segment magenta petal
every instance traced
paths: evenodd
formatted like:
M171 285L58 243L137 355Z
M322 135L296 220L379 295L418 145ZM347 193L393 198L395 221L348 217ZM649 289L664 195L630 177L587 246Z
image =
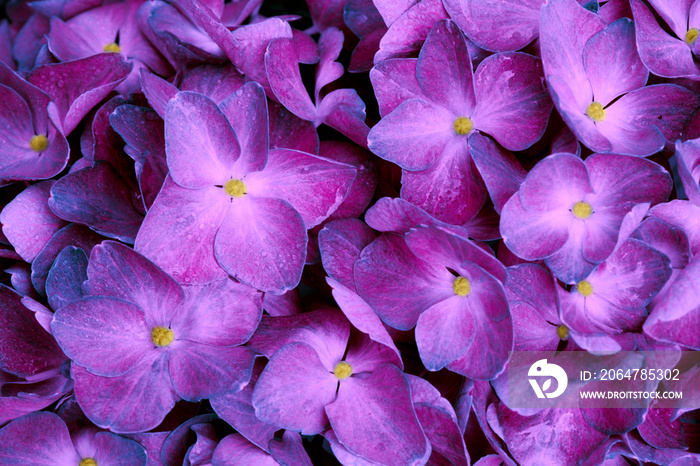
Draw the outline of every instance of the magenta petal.
M224 100L218 105L231 124L233 128L241 148L241 156L236 165L236 172L242 175L251 172L262 170L265 166L267 160L269 143L269 135L267 101L263 88L255 83L248 83Z
M420 315L425 309L454 295L451 285L451 275L445 267L420 260L410 250L401 236L394 234L386 234L381 236L363 250L360 260L355 263L355 277L358 293L375 311L384 322L393 327L402 330L409 330L415 325Z
M352 166L335 162L313 155L286 149L270 150L268 161L263 171L249 174L245 180L247 191L251 196L275 198L287 201L302 217L307 229L316 226L332 214L345 199L356 176L356 169Z
M183 77L180 86L181 91L191 91L203 94L212 99L215 103L219 104L240 88L244 83L243 77L238 71L233 64L228 63L221 65L201 65L187 72Z
M464 31L466 35L480 47L493 52L512 51L518 50L524 47L539 35L539 13L544 1L540 0L528 0L524 1L512 0L505 0L495 3L481 2L477 0L445 0L445 6L450 15Z
M174 85L157 76L146 71L140 72L140 79L142 90L150 105L158 114L164 120L166 115L167 106L170 100L174 98L179 91Z
M617 97L625 93L642 87L647 83L648 71L639 58L634 40L634 25L631 20L624 18L615 22L602 31L593 36L586 45L583 55L584 65L591 84L593 95L593 101L598 102L605 107Z
M142 310L135 305L119 299L103 297L87 297L63 307L55 313L52 325L52 332L66 354L78 364L85 367L93 374L112 377L123 375L134 366L156 350L151 337L151 327Z
M516 193L503 207L500 228L503 241L514 254L526 260L535 260L547 257L561 249L566 243L569 237L569 223L562 220L559 212L552 212L544 214L529 211L523 207L520 195Z
M34 314L22 304L22 297L7 286L0 285L0 297L3 303L3 311L0 315L0 341L3 349L0 361L0 369L17 376L26 377L40 373L60 366L66 358L53 338L37 321Z
M594 13L585 9L574 0L557 0L546 3L541 11L540 22L540 41L545 72L548 78L552 75L561 78L574 92L573 96L579 110L584 109L592 102L592 91L585 70L583 60L583 53L586 43L597 33L606 27L605 21ZM570 29L575 24L575 33Z
M428 370L435 371L439 370L460 357L470 348L474 340L476 328L473 314L474 310L466 307L467 303L458 296L454 296L434 305L421 314L418 320L416 328L416 343L420 352L421 360Z
M422 48L418 59L416 71L418 82L425 95L440 106L450 109L457 116L469 115L475 106L474 87L472 80L472 66L464 36L457 25L453 22L448 20L438 21L428 36Z
M513 194L517 192L527 173L522 167L515 156L510 152L503 149L487 137L478 133L474 133L469 137L470 154L486 186L496 211L500 213L504 205Z
M578 409L548 409L531 416L523 416L507 408L503 403L498 406L498 419L501 424L505 440L513 457L521 464L549 464L553 466L566 466L572 464L581 464L609 437L597 431L586 423ZM537 442L537 438L544 439L551 439L554 443L543 445Z
M700 205L700 148L698 139L684 142L676 141L676 157L679 175L687 198L696 205Z
M268 107L270 127L270 148L282 148L298 150L304 152L315 154L319 153L319 138L314 123L310 121L304 120L294 115L282 105L273 101L268 101Z
M95 245L100 243L104 238L91 230L80 225L74 224L70 224L57 231L37 256L32 264L32 283L37 291L41 294L45 294L45 284L51 267L55 259L62 250L67 246L73 246L78 247L89 253Z
M273 355L257 382L253 395L252 401L257 417L265 422L308 435L317 434L324 430L328 421L323 408L335 399L338 380L322 363L314 349L303 343L290 343L282 348Z
M320 60L316 72L315 91L315 99L318 104L320 93L323 87L337 80L343 75L344 71L343 66L336 61L342 49L344 40L344 35L340 30L333 28L329 28L319 37Z
M0 214L0 220L3 232L18 254L27 262L31 263L43 247L60 228L66 225L63 220L55 216L49 208L47 201L54 181L50 180L32 185L23 191L13 200L6 205Z
M370 377L362 379L353 377L341 382L337 399L325 408L336 436L346 449L355 454L371 461L392 465L413 464L422 464L430 455L430 446L417 419L411 401L409 384L404 374L395 366L387 364L374 371Z
M365 109L365 105L355 89L338 89L331 92L324 97L318 109L320 121L338 131L360 146L367 148L367 138L370 130L365 122L366 116Z
M476 243L456 233L439 226L431 227L422 225L412 229L405 237L406 243L416 256L429 263L442 265L453 270L459 270L463 263L468 262L476 264L501 282L505 281L506 275L505 267L496 259L490 251L486 251Z
M57 64L45 65L34 69L27 78L30 82L46 92L52 99L56 106L60 123L64 134L70 133L90 110L113 90L129 73L132 67L119 54L105 53L86 58ZM82 76L86 79L74 80L75 76Z
M410 59L396 59L386 60L376 65L370 72L370 77L376 98L378 102L380 114L383 117L390 113L403 102L416 98L426 99L416 77L417 59L408 58Z
M74 447L67 427L63 421L58 415L48 412L35 412L14 420L0 431L0 440L4 446L0 454L0 461L4 465L11 466L49 464L60 466L66 466L78 464L81 459Z
M687 122L700 103L700 97L695 93L676 85L660 84L641 88L626 94L607 108L605 120L597 123L600 132L612 142L613 152L644 156L649 155L663 148L666 139L673 140L680 138ZM631 139L631 134L636 134L635 138Z
M230 434L220 441L215 450L213 455L211 464L214 466L231 466L246 465L269 466L277 466L280 464L267 453L246 440L241 434Z
M595 206L618 208L624 206L626 210L637 204L647 202L654 204L662 203L667 200L671 192L673 184L670 176L666 170L656 163L649 160L636 157L608 154L593 154L586 159L585 164L590 176L590 182L596 193Z
M418 2L411 1L412 6L405 10L391 25L380 41L380 48L374 56L374 63L377 64L387 59L413 56L437 22L448 17L441 0L426 0Z
M543 81L542 63L540 59L523 53L501 53L487 58L480 64L474 75L474 84L477 105L474 110L473 119L476 128L491 135L506 149L517 151L528 148L542 137L553 106Z
M423 210L408 202L399 198L391 198L385 197L378 200L366 213L365 220L369 226L378 231L383 232L388 232L405 233L415 226L421 224L428 225L432 225L436 224L443 225L442 222L437 221Z
M140 307L148 318L154 320L156 324L161 325L169 324L184 298L184 294L178 283L150 261L130 248L119 243L111 241L105 241L93 249L87 271L89 279L84 285L87 293L93 295L114 297L133 303Z
M651 408L646 414L644 422L637 427L641 437L652 446L656 448L665 448L686 449L688 446L683 437L683 424L677 420L671 422L672 409Z
M165 122L165 135L167 159L170 174L175 182L181 186L189 188L199 188L212 185L222 185L236 175L243 175L234 172L234 166L239 157L240 148L234 131L226 117L213 101L203 95L190 92L181 92L168 104Z
M243 344L250 338L259 324L262 313L262 294L250 287L235 282L227 278L202 286L193 285L184 287L185 299L182 305L173 316L171 327L178 338L216 346L230 346Z
M48 274L46 284L46 292L49 304L53 310L57 310L69 303L77 300L85 296L83 284L87 279L87 274L88 258L82 249L71 246L66 246L56 258L52 267Z
M255 354L252 350L244 347L216 346L187 341L179 341L173 344L169 365L173 386L180 397L190 402L238 391L248 383L252 372Z
M129 462L137 466L147 466L148 457L143 447L135 441L127 439L109 432L99 432L95 435L94 446L96 450L94 459L102 465L109 466L115 466Z
M297 47L294 41L289 39L275 39L269 45L265 57L265 65L271 88L275 96L287 109L300 118L311 121L316 121L316 108L304 87L299 69Z
M373 127L368 136L368 145L370 150L380 157L394 163L407 170L423 170L434 164L457 136L453 129L454 121L457 117L445 109L418 99L413 99L405 102L398 106L394 111L382 118L378 124Z
M354 292L331 278L326 279L332 290L333 296L341 309L353 326L370 337L370 339L387 347L394 351L396 357L389 361L400 367L403 367L399 351L396 347L391 337L379 318L369 305L365 302Z
M451 139L436 162L427 169L415 172L404 170L402 174L401 197L422 209L437 219L451 224L462 225L474 217L482 207L487 197L487 192L481 178L472 161L466 140Z
M105 235L130 243L134 241L143 220L143 215L133 204L133 193L116 171L109 163L99 161L92 167L88 167L63 177L51 188L51 196L49 200L49 205L54 213L65 220L84 224Z
M271 440L269 446L270 452L279 464L285 464L303 466L313 466L309 457L303 446L301 437L298 433L290 431L285 431L281 440L275 439Z
M639 0L630 0L630 4L634 17L636 28L636 41L641 59L652 72L658 75L668 77L696 77L700 74L700 70L694 62L692 51L688 45L681 40L670 35L661 28L653 14L645 4Z
M586 115L584 111L590 103L576 102L575 96L579 94L571 89L566 82L558 76L552 75L548 75L547 80L548 86L553 100L563 119L570 129L581 142L593 150L601 152L608 152L612 150L611 142L600 132L596 124Z
M264 198L248 196L243 198L233 200L226 217L215 239L214 249L217 260L226 271L235 278L260 290L280 294L295 287L299 282L305 259L307 235L303 220L297 211L288 203L282 199Z
M331 373L336 364L341 360L346 349L350 333L350 325L345 317L341 312L334 309L312 311L292 316L274 317L264 317L254 336L249 341L248 346L255 351L264 355L269 359L281 348L288 344L295 343L303 343L314 349L324 367Z
M212 187L199 190L194 190L180 187L168 175L158 197L145 218L135 242L135 249L162 268L180 282L187 284L202 284L226 277L226 273L221 268L216 261L213 247L216 234L226 215L227 207L226 196L222 195L221 188Z
M250 381L241 391L217 397L213 397L210 402L215 412L235 429L253 443L267 452L269 443L274 437L274 433L280 428L260 421L255 415L255 411L252 405L252 396L254 388L265 364L262 358L257 358L254 366Z
M351 290L355 290L353 271L355 262L360 256L361 251L376 238L376 234L366 224L357 219L343 219L327 223L319 233L319 246L324 268L329 276Z
M144 358L128 372L123 375L115 377L102 377L90 374L87 370L77 365L72 366L71 373L75 381L75 392L78 403L91 421L100 427L107 428L117 433L142 432L152 429L160 424L179 398L172 387L167 368L167 358L159 357L158 352L153 352L150 357Z
M467 310L473 322L461 321L462 330L466 330L467 334L462 333L462 338L466 341L467 335L474 334L473 341L462 346L463 352L457 359L448 362L448 369L474 379L487 380L495 378L503 369L513 346L513 326L505 293L501 284L474 264L466 263L461 266L461 272L471 283L472 289L468 296L451 298L450 303L445 302L445 311L449 310L456 319L465 319L459 314ZM444 358L432 360L430 351L421 351L421 358L427 354L426 368L437 368L448 359L446 350L450 351L443 342L436 349ZM426 344L432 347L429 332L423 333L422 324L424 313L416 326L416 341L420 332L423 337L419 349ZM449 332L442 324L432 321ZM459 339L453 329L453 338ZM434 320L438 314L432 314ZM453 344L459 344L453 340ZM454 298L465 298L460 300Z

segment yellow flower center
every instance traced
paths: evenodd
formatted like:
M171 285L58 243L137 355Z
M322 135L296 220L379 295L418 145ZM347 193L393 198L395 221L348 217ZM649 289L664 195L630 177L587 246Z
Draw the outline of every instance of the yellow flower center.
M469 295L471 289L471 285L468 279L464 277L460 276L454 280L452 287L455 294L463 297Z
M556 331L557 335L560 339L561 340L567 340L569 335L569 331L567 327L562 324L557 327Z
M88 458L84 458L80 461L79 466L97 466L97 462L93 458L87 457Z
M577 286L577 290L582 296L587 297L593 294L593 288L589 281L584 280L580 282L579 282Z
M693 45L696 40L698 36L699 32L697 28L692 28L687 31L687 32L685 36L685 40L689 45Z
M460 117L455 120L453 125L455 132L459 135L468 135L472 131L473 127L473 123L471 119L467 117Z
M352 373L352 366L344 361L340 361L335 367L333 372L335 376L338 380L343 380L349 378Z
M578 218L585 219L591 215L592 211L592 206L586 202L580 201L582 202L578 202L574 205L572 210L574 215Z
M594 121L598 122L603 120L605 117L605 110L601 104L597 102L592 102L589 106L586 111L587 115Z
M151 334L152 340L157 346L164 347L169 345L173 342L174 338L174 333L169 328L161 327L154 327Z
M116 53L120 53L121 49L119 45L113 42L104 46L103 49L106 52Z
M225 192L230 196L236 198L240 198L246 194L246 187L242 180L236 179L231 179L225 183L224 188Z
M33 151L38 152L42 152L48 148L49 142L47 137L43 135L34 135L30 140L30 147Z

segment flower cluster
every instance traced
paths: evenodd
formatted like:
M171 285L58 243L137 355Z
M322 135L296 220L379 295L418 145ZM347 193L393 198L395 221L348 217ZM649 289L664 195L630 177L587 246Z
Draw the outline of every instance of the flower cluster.
M677 356L700 347L700 0L244 0L10 0L0 25L0 257L4 272L0 294L0 464L85 466L232 465L604 465L651 464L685 466L700 464L700 366L685 368L687 396L683 407L522 409L508 402L507 371L512 351L666 351Z

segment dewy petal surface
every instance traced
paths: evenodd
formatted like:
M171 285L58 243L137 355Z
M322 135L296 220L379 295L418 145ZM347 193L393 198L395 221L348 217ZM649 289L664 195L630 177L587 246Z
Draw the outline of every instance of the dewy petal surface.
M474 86L472 80L472 66L464 36L457 25L448 19L437 22L426 39L419 55L416 71L418 82L425 95L435 103L449 110L458 117L471 112L475 105Z
M226 216L215 238L214 249L218 263L231 275L240 281L263 291L281 294L297 285L300 279L306 255L307 232L302 217L289 203L281 199L247 196L237 199L233 199Z
M496 2L485 2L478 0L444 0L445 7L450 15L465 32L468 37L478 46L487 50L495 52L515 51L524 47L539 35L539 13L544 2L540 0L504 0Z
M369 304L387 325L402 330L408 330L415 325L421 313L429 307L454 295L452 288L452 276L446 268L420 260L410 250L401 236L394 234L384 234L363 250L360 260L355 263L355 277L358 294Z
M522 53L500 53L487 58L481 62L474 75L474 86L476 94L476 106L473 117L475 128L492 136L506 149L515 151L524 150L539 140L544 132L553 104L544 85L541 59Z
M75 390L77 401L90 420L97 425L117 433L143 432L155 428L165 417L179 399L173 388L168 371L168 358L152 352L148 357L144 358L128 372L118 377L102 377L90 374L87 370L78 365L72 365L71 374L75 381Z
M170 176L167 176L162 189L145 218L135 242L135 250L156 264L181 283L188 284L204 284L226 277L226 273L219 265L214 255L214 243L216 235L227 213L228 205L227 196L222 189L214 186L197 190L184 188L175 183Z
M337 399L326 407L327 414L338 440L351 452L369 460L389 465L420 464L430 456L430 446L417 419L411 401L409 384L404 374L395 366L386 364L374 371L370 377L362 379L352 377L341 382Z
M250 196L277 198L288 202L302 217L307 228L312 228L327 218L345 200L356 175L356 169L349 165L339 163L310 154L286 149L270 150L268 162L263 171L251 174L244 179Z
M55 314L52 324L52 332L66 354L77 363L85 367L94 374L111 377L123 375L156 350L151 337L152 324L149 325L142 310L137 306L120 299L103 297L88 297L63 307Z
M87 272L89 279L84 285L88 294L100 296L108 296L125 300L135 304L143 310L147 319L152 320L159 325L169 324L184 298L182 289L179 284L152 262L128 247L114 241L106 241L94 248L91 254Z
M594 101L606 106L615 98L627 92L643 87L647 83L648 71L637 54L634 32L634 23L626 17L615 22L591 38L583 51L583 59L586 73L591 84Z
M65 424L58 415L48 412L35 412L22 417L14 421L0 430L0 441L2 441L3 447L0 457L2 464L9 466L52 464L59 466L70 466L78 464L81 459L71 441L69 432Z
M423 170L429 167L439 159L447 147L457 136L453 127L455 119L461 115L455 115L446 109L419 99L413 99L404 102L372 128L368 137L368 145L370 150L380 157L394 163L407 170Z
M324 367L314 349L303 343L290 343L275 353L258 380L254 391L252 401L256 414L262 421L307 435L313 435L324 430L328 421L323 408L335 399L338 379Z
M213 185L222 185L232 177L235 164L239 156L240 148L234 131L225 115L213 101L203 95L190 92L181 92L168 103L165 120L165 135L167 159L171 177L180 186L188 188L200 188Z
M218 346L186 341L180 341L173 344L169 364L169 368L173 386L178 395L185 400L195 401L238 391L248 383L252 372L255 356L253 351L245 347Z

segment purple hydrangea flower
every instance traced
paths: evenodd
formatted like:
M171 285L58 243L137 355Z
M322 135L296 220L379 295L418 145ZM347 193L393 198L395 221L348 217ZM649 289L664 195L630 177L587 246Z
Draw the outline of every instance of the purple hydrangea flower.
M184 91L168 104L165 131L167 161L170 173L155 203L149 211L136 239L135 248L185 283L206 283L229 275L261 290L279 294L298 285L306 254L307 230L327 218L343 201L356 175L356 168L293 150L268 150L268 121L266 101L262 87L249 83L218 106L205 96Z
M45 179L55 176L64 168L68 160L69 150L67 142L60 130L49 118L48 106L50 98L40 88L25 81L3 63L0 63L0 104L3 108L0 112L0 138L2 145L0 152L0 180L35 179Z
M480 210L486 198L486 191L469 155L469 137L478 131L490 134L508 150L523 150L535 143L542 135L552 107L543 84L540 59L521 53L499 54L485 59L474 73L463 34L453 22L446 20L437 23L426 40L416 63L402 61L397 71L375 70L371 73L384 117L369 133L369 148L380 157L395 163L403 168L401 196L442 221L462 225Z
M581 6L574 0L554 0L547 3L541 11L541 30L540 37L544 69L550 92L560 113L571 129L583 143L593 151L648 156L662 149L666 141L678 138L689 118L700 102L698 95L679 86L663 84L644 87L649 73L637 54L634 24L630 19L623 18L609 25L602 18Z
M700 23L700 6L693 1L681 0L664 1L660 0L649 0L652 10L644 3L638 0L630 0L636 26L636 41L640 56L642 60L651 72L660 76L669 77L688 77L697 79L700 75L700 69L694 59L700 50L697 40ZM656 19L654 12L666 23L667 29Z
M338 311L318 311L297 316L264 319L250 343L251 347L271 359L257 381L252 398L256 416L267 423L306 434L322 433L330 424L337 437L350 452L367 460L388 464L422 463L430 454L430 447L416 416L411 399L411 391L406 376L392 363L395 355L390 349L374 342L362 334L351 336L351 326Z
M635 204L648 202L655 204L666 200L672 188L672 182L667 172L660 166L647 160L629 156L594 154L584 161L571 154L554 154L540 161L528 174L517 193L513 195L503 208L500 228L505 243L512 252L526 260L544 259L556 277L567 283L575 283L583 279L612 252L618 238L618 233L623 217Z
M255 290L227 279L206 285L182 288L170 277L152 263L127 247L115 242L105 242L94 249L90 257L85 285L88 296L73 302L56 311L51 327L55 338L73 362L72 375L76 382L75 392L81 407L96 425L120 432L141 432L157 426L180 398L192 401L241 389L249 380L254 357L250 350L239 346L251 336L261 316L261 296Z
M143 448L137 443L109 432L101 432L80 436L72 440L67 426L58 415L48 412L35 412L19 418L0 430L0 440L3 446L0 456L0 461L4 465L11 466L48 464L66 466L92 466L100 464L127 464L135 466L147 466L147 457Z
M57 17L51 19L51 31L48 37L48 45L51 52L62 61L75 60L107 52L121 55L134 64L128 77L117 89L125 94L139 90L138 78L140 69L145 67L159 74L167 74L170 68L168 64L142 33L137 22L137 11L142 4L141 0L128 0L91 9L72 18L65 22Z
M416 340L422 361L427 369L435 371L445 367L468 377L487 380L495 378L503 369L512 345L512 326L508 305L501 281L505 279L505 269L493 256L461 235L436 227L421 227L411 230L404 238L397 234L384 234L364 249L360 259L355 265L355 281L359 294L375 311L386 324L396 329L408 330L416 326Z

